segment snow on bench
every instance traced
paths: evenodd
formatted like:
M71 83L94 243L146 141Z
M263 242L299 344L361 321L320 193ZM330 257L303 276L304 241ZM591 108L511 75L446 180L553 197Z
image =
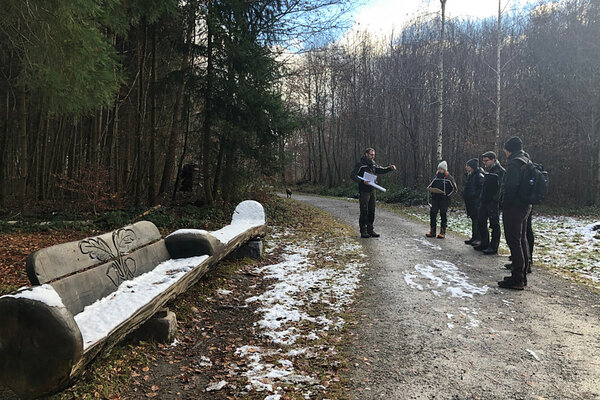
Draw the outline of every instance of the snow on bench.
M235 208L231 224L214 232L190 229L175 231L162 240L158 230L152 223L144 221L98 236L54 246L30 254L27 263L27 272L33 287L21 289L15 293L0 297L0 382L11 389L21 398L34 398L56 392L69 385L98 353L113 346L151 317L168 301L189 288L211 267L230 253L253 238L264 236L266 229L266 221L263 207L256 201L244 201Z

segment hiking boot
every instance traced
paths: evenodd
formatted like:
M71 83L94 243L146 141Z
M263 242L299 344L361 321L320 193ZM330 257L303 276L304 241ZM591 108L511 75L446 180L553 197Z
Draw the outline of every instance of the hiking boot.
M508 281L512 280L512 276L508 276L503 278L504 281ZM527 281L525 280L523 284L523 286L527 287L525 286L527 286Z
M471 246L476 247L480 245L481 245L481 241L479 240L477 240L473 242L472 241Z
M369 232L368 230L368 235L371 237L380 237L380 234L376 233L374 230L370 230Z
M430 232L426 233L426 237L431 238L435 237L436 235L436 229L437 228L434 227L430 228Z
M502 288L514 290L524 290L525 285L522 283L516 282L511 278L513 277L507 277L510 279L503 280L498 282L498 286Z
M477 240L473 238L472 238L468 240L463 241L465 242L463 243L470 245Z
M493 247L489 247L483 250L483 254L490 255L497 254L497 250L492 248Z
M489 247L487 246L482 246L481 244L479 245L474 247L475 250L479 251L483 251L487 249Z
M445 237L446 232L446 228L441 228L440 232L437 236L438 239L444 239Z
M372 235L369 235L367 231L367 227L363 225L364 226L360 226L360 230L361 238L368 238Z

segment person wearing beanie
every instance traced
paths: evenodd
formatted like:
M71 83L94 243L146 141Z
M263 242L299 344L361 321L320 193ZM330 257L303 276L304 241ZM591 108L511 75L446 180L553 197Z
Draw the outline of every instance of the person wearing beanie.
M498 282L499 287L517 290L523 290L527 283L527 272L529 261L529 248L526 235L527 227L527 220L531 209L531 205L522 200L519 195L519 189L521 181L522 167L530 162L523 151L522 140L517 137L512 137L504 143L504 151L508 159L506 171L502 181L500 195L500 204L502 208L505 239L510 250L510 255L512 263L511 275Z
M467 176L463 194L467 215L472 220L472 229L471 238L465 241L465 244L470 244L479 240L478 223L477 224L478 211L480 200L481 190L483 183L483 172L479 166L479 162L477 158L468 160L465 167Z
M487 151L481 155L482 162L485 169L479 208L477 217L480 240L472 243L475 250L482 251L485 255L497 254L501 236L499 204L500 189L500 185L504 176L505 170L497 159L495 151ZM491 229L491 242L489 229Z
M369 183L360 179L366 173L374 175L387 173L396 170L396 165L390 165L386 167L381 167L374 162L375 152L374 148L367 148L361 158L351 172L351 179L358 183L359 195L359 206L360 210L359 223L360 233L362 238L378 237L381 235L374 231L373 225L375 217L376 191L374 187Z
M441 161L439 164L434 178L427 188L431 195L430 210L430 231L425 235L428 237L434 237L436 236L437 220L437 214L440 213L441 221L441 227L440 232L436 237L442 239L445 238L447 223L447 211L450 204L450 197L457 189L457 187L454 179L448 172L448 166L446 161Z

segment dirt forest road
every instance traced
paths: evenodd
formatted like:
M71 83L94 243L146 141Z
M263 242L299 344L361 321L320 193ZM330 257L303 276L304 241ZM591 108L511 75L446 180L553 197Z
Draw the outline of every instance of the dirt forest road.
M374 227L382 236L378 238L361 239L370 261L362 280L362 293L358 302L359 321L351 349L352 393L358 399L600 399L600 295L536 266L524 291L512 291L498 288L497 283L507 273L503 266L508 260L506 256L485 256L464 244L464 237L451 233L444 239L425 239L426 225L378 208ZM311 204L352 225L357 226L359 205L355 202L318 197L294 195L294 199Z

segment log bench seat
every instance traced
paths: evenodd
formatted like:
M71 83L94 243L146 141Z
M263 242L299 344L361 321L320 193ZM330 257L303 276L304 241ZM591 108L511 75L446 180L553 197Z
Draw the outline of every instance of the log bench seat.
M155 225L145 220L98 236L45 248L29 255L27 262L27 274L33 286L0 297L0 382L24 399L35 398L57 392L71 384L83 371L86 365L100 352L110 348L149 319L170 300L186 290L220 260L250 240L264 236L267 227L263 206L255 201L244 201L236 207L230 224L217 231L187 229L176 231L162 239Z

